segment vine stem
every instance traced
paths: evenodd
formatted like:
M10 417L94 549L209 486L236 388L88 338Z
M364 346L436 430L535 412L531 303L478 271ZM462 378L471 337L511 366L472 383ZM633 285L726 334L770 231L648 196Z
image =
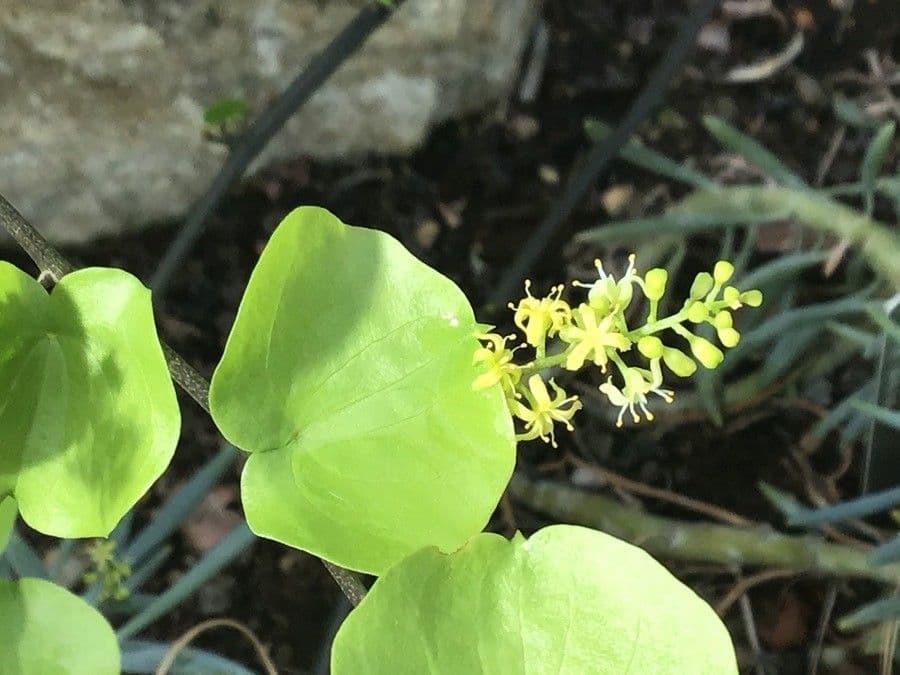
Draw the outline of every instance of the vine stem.
M660 320L649 322L645 325L626 334L626 337L630 337L634 343L642 337L656 333L683 323L687 318L687 310L681 310L675 314Z
M756 527L741 528L726 525L681 521L653 515L627 507L610 498L549 481L533 481L520 474L514 474L509 487L509 494L527 507L559 521L598 529L639 546L654 555L678 560L711 562L724 565L765 566L818 575L867 579L895 584L900 578L900 565L875 566L870 563L867 551L826 542L815 536L786 535L768 528Z
M191 207L184 224L160 262L149 284L158 302L164 296L176 271L206 229L209 219L232 187L238 182L253 161L296 111L303 106L328 78L352 55L364 44L370 35L388 19L404 0L395 0L390 3L368 3L358 13L325 48L311 59L307 66L253 123L232 148L225 162L208 188Z
M535 359L521 367L522 375L526 376L545 369L559 365L565 362L568 356L567 350L553 355Z
M682 310L675 314L660 320L651 322L637 329L623 333L627 338L636 343L640 338L681 324L687 319L687 310ZM570 351L566 349L558 353L547 356L539 356L521 367L521 375L525 377L545 369L561 365L566 361ZM624 363L620 363L620 367L624 367Z
M4 196L0 193L0 224L29 256L37 266L41 273L49 273L58 280L75 269L9 202ZM209 415L209 382L171 347L160 341L172 379ZM358 605L367 591L359 575L322 559L326 568L353 606Z
M900 289L900 237L888 227L865 214L846 205L831 199L821 193L782 187L752 185L748 186L724 186L709 190L696 191L686 197L669 210L670 213L709 214L720 216L724 219L729 215L779 212L789 214L802 223L819 230L831 233L859 247L875 271L891 283L894 289Z

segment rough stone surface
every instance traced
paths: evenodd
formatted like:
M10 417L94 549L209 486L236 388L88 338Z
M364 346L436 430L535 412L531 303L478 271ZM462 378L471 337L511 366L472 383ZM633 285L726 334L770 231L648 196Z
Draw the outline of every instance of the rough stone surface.
M55 242L73 242L182 215L220 166L227 148L203 137L203 111L224 98L243 98L257 114L354 15L364 2L332 0L0 0L0 191ZM271 143L260 163L303 154L343 159L364 153L403 153L415 147L436 122L488 106L508 93L538 0L411 0L348 61Z

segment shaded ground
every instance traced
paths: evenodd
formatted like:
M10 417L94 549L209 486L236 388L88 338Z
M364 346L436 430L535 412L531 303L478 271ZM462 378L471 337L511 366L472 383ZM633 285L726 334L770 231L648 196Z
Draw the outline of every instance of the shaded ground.
M396 235L419 256L460 283L478 308L522 241L559 196L560 183L589 147L582 126L587 116L617 121L672 38L682 3L572 0L546 3L545 17L551 40L542 84L534 101L515 100L507 108L438 128L424 148L410 158L370 158L335 166L301 159L269 170L250 181L221 210L201 244L179 274L159 316L165 339L208 377L218 359L249 273L271 231L287 211L299 204L323 204L347 222L381 228ZM745 167L727 165L698 122L703 113L716 113L754 135L801 173L812 179L839 126L830 104L835 90L849 97L864 95L868 84L853 81L848 72L867 73L863 50L873 49L884 59L899 32L895 0L860 3L851 15L838 11L839 2L784 3L774 16L743 19L721 17L704 31L703 44L684 76L673 86L664 108L642 127L645 143L715 173L746 171ZM759 521L781 522L754 487L760 479L803 495L803 478L786 470L788 456L815 416L810 410L776 401L750 411L721 429L705 421L680 426L661 436L650 430L618 432L598 420L585 424L580 439L591 449L587 458L632 479L694 497ZM341 603L337 589L317 561L276 544L263 542L206 588L197 602L189 603L151 629L154 636L171 640L209 615L227 615L246 623L270 646L283 673L305 672L315 667L326 631ZM790 580L765 585L752 592L759 635L775 673L801 673L829 590L825 582ZM617 163L568 222L574 231L614 218L657 210L678 193L650 174ZM171 238L172 228L158 227L139 235L69 252L77 263L120 266L147 280ZM212 423L184 396L184 433L174 464L148 497L146 514L218 446ZM782 50L799 26L807 29L806 47L790 68L757 82L739 86L720 81L729 68ZM523 448L519 464L565 480L571 471L558 461L568 453L584 457L583 450L566 438L559 454L540 444ZM548 251L534 274L537 285L566 281L595 251ZM866 137L850 130L828 170L827 183L853 179ZM675 567L710 599L723 595L734 581L720 574ZM197 643L253 663L248 651L228 636L210 635ZM178 540L178 552L159 585L183 572L198 555L187 540ZM830 401L853 388L861 375L850 367L825 384ZM688 267L710 265L718 245L701 237L692 248ZM513 517L523 530L539 526L542 520L515 507L493 525L502 531ZM812 460L825 473L840 463L839 454L829 445ZM747 651L745 628L734 610L726 618L743 653ZM647 509L690 519L683 510L646 500ZM872 672L873 661L858 661L858 666L820 672ZM236 495L239 466L224 479ZM826 645L847 640L828 631ZM611 186L631 196L617 203ZM227 489L219 508L228 509Z

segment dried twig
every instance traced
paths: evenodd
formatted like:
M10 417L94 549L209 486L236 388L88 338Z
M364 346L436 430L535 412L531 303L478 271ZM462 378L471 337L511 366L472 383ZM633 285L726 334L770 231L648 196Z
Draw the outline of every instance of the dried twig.
M217 628L224 627L231 628L241 633L251 644L267 675L277 675L277 669L266 649L257 636L246 625L231 619L211 619L203 622L191 628L175 641L167 652L157 668L154 675L167 675L173 666L179 654L197 637L204 632Z
M715 606L715 610L720 616L724 616L734 604L746 593L752 588L763 583L773 580L797 576L795 571L787 569L768 569L753 575L741 578Z
M630 479L605 468L590 464L574 455L569 454L567 459L581 470L594 475L599 480L611 484L628 492L676 505L693 512L708 516L714 519L739 527L751 526L757 524L752 521L726 509L664 489L651 486Z
M756 623L749 599L746 595L740 595L739 602L742 617L747 635L748 641L754 656L756 675L767 675L763 660L763 654L756 627Z
M766 79L784 68L799 56L803 49L804 43L803 31L797 31L793 37L779 53L754 63L733 67L723 77L723 81L735 84L751 83Z
M832 582L829 586L817 629L815 639L812 647L810 651L808 675L815 675L817 674L826 632L831 619L837 597L837 585Z

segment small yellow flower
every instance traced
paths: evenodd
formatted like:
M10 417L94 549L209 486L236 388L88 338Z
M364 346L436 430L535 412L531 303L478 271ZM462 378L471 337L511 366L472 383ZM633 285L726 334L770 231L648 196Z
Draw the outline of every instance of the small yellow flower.
M616 280L614 276L606 273L600 259L595 259L594 263L599 277L597 281L590 283L574 281L573 286L588 288L588 303L603 314L612 311L623 310L627 308L633 297L633 284L640 282L635 267L635 255L630 253L628 267L620 280Z
M673 391L660 388L662 381L662 374L658 359L652 359L651 364L651 370L633 367L626 368L623 373L625 384L621 389L613 384L610 378L598 388L605 394L613 405L620 408L616 423L616 427L621 427L623 423L623 417L626 410L630 412L634 423L640 422L640 417L634 407L639 407L648 421L652 421L654 417L647 407L647 394L654 393L661 397L668 403L672 402L674 395Z
M521 374L518 366L512 362L516 349L510 349L506 347L506 342L511 339L515 339L515 335L501 336L495 333L476 334L479 340L489 343L476 350L473 356L473 364L483 364L487 367L486 371L475 379L472 386L474 390L486 389L501 382L507 392L512 392L520 378Z
M109 599L120 601L125 599L130 593L124 581L132 574L131 566L126 562L117 558L115 552L116 542L109 540L96 540L87 546L86 551L92 567L82 575L82 580L89 585L99 581L103 584L98 597L98 601Z
M558 386L552 378L548 381L555 395L552 399L540 375L535 373L528 379L528 391L524 394L530 406L525 405L519 400L511 400L512 413L524 422L525 432L517 436L517 440L529 440L537 438L550 443L555 448L554 422L562 422L570 432L574 429L570 420L582 406L577 396L567 396L565 391Z
M561 299L561 295L564 289L564 285L554 286L548 296L539 299L532 296L530 291L531 281L526 279L525 284L526 297L519 301L518 305L509 304L509 308L515 311L514 322L525 333L527 344L543 350L547 337L554 337L569 321L571 316L571 308L567 302Z
M587 359L592 358L594 363L605 371L608 358L606 350L610 348L625 351L630 349L631 343L625 336L615 330L613 324L615 315L608 315L600 319L595 309L588 304L581 304L574 314L574 325L565 326L560 333L560 338L572 346L571 350L567 357L565 368L574 371L579 370Z

